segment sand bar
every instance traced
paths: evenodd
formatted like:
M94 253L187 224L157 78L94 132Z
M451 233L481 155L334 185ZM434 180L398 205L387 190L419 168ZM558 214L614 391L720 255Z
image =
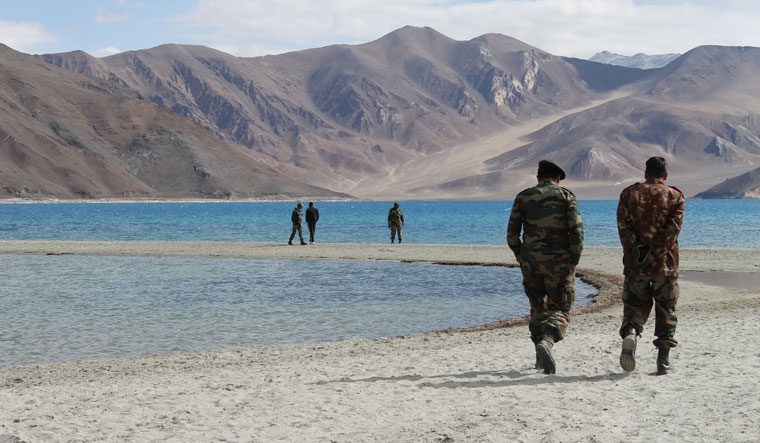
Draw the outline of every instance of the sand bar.
M756 339L760 334L760 290L738 291L686 280L681 282L678 334L681 345L671 353L677 372L664 377L653 376L656 351L651 344L651 318L638 349L638 368L628 375L618 367L620 306L613 304L596 312L574 313L567 339L554 347L559 373L549 377L533 370L534 354L525 326L460 333L431 333L373 340L356 339L332 343L297 344L43 365L0 369L0 441L346 441L570 441L607 442L630 441L760 441L760 397L755 386L760 367ZM436 245L371 245L319 244L312 246L292 246L270 243L220 243L0 241L0 253L34 254L174 255L178 256L387 260L515 265L506 246ZM682 249L682 269L692 271L759 273L756 249ZM619 292L620 248L589 247L585 251L579 270L608 278L606 292Z

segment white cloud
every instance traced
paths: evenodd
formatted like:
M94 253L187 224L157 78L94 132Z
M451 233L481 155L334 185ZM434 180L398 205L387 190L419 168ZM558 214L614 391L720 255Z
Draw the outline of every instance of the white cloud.
M103 7L99 5L95 16L93 19L93 23L100 24L104 24L122 22L126 21L130 19L130 13L121 13L121 14L110 12L107 13Z
M111 55L117 54L123 52L123 51L118 48L112 46L108 47L107 47L96 50L93 55L97 57L105 57Z
M17 50L26 52L32 50L35 46L46 43L57 41L56 37L45 29L43 25L36 23L4 21L0 19L0 42Z
M657 53L682 52L703 44L760 46L760 6L755 1L727 0L678 0L664 1L642 0L488 0L475 2L462 0L327 0L317 1L283 0L275 2L260 0L198 0L197 5L188 13L177 19L186 26L186 37L196 43L219 47L237 48L237 55L261 55L276 48L295 50L337 43L361 43L370 41L405 25L429 26L450 37L462 40L493 32L508 35L557 55L588 57L603 49L628 55L638 52Z

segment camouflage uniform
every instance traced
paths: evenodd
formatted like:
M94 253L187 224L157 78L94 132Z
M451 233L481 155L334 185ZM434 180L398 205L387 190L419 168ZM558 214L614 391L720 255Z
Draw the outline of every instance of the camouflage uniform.
M529 328L532 340L537 343L547 336L555 343L564 338L569 320L569 312L574 301L574 290L575 268L580 259L584 237L581 217L574 194L570 191L548 180L544 180L536 186L520 192L515 199L508 224L507 241L521 267L525 292L530 301L531 311ZM521 229L523 233L520 241Z
M666 185L663 179L647 178L646 182L632 185L622 191L617 211L618 231L624 254L623 260L625 277L623 294L624 310L620 333L623 338L630 325L640 334L654 304L656 317L654 345L660 348L676 347L677 342L674 338L677 323L676 308L679 292L677 281L679 260L678 239L683 220L685 204L682 192L676 188Z
M289 239L289 243L291 243L297 232L302 245L304 242L302 231L302 216L301 207L297 206L293 211L291 215L292 227L292 232Z
M391 231L391 243L393 243L395 239L396 233L398 233L398 239L400 244L402 241L402 229L404 222L404 217L400 208L397 204L389 210L388 217L388 226Z

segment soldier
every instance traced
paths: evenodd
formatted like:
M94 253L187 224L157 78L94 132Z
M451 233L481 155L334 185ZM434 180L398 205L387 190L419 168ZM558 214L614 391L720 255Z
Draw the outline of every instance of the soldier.
M398 202L395 202L393 207L389 210L388 217L388 226L391 231L391 242L393 245L396 233L398 233L398 243L400 244L402 241L402 228L404 224L404 217Z
M293 211L291 215L292 227L292 232L290 236L288 244L293 245L292 241L295 235L297 231L302 246L308 244L304 241L302 233L302 215L301 210L303 206L302 203L299 202L296 207Z
M316 224L319 218L319 210L315 207L313 202L309 202L309 206L306 211L306 215L305 216L310 236L310 243L315 243L315 237Z
M683 220L685 206L684 197L681 191L664 183L668 176L666 159L659 157L652 157L646 161L645 183L637 183L628 187L621 192L617 213L618 232L623 248L624 278L623 301L623 318L620 333L623 340L620 364L625 371L634 371L636 342L654 304L656 317L654 334L657 338L653 344L658 348L657 375L664 375L673 369L669 362L669 350L678 344L674 337L677 321L676 306L679 295L679 288L677 283L679 258L678 239Z
M555 374L556 366L552 353L553 345L564 338L569 320L569 313L574 301L574 290L575 270L581 256L584 236L581 217L574 193L558 185L567 175L558 164L548 160L540 160L537 173L538 185L520 192L515 198L508 225L507 242L521 268L524 288L531 307L529 329L536 348L536 369L543 369L545 374ZM520 238L522 229L522 243Z

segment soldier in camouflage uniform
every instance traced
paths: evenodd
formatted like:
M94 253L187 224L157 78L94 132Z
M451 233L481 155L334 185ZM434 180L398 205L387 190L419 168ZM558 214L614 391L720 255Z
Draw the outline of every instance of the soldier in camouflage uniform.
M669 362L669 349L678 345L674 337L677 322L676 309L679 292L677 281L679 260L678 239L684 216L684 197L681 191L664 183L667 178L667 161L661 157L652 157L646 162L645 183L637 183L624 189L621 194L617 211L617 221L620 240L623 246L624 280L623 299L624 305L623 318L620 334L624 339L620 359L621 368L631 372L635 367L636 340L641 333L654 304L655 307L655 336L654 345L658 348L657 375L667 374L672 368Z
M391 243L394 243L396 233L398 233L398 243L402 243L402 228L404 224L404 217L402 212L399 206L399 203L395 202L393 207L389 210L388 217L388 226L391 231Z
M551 352L554 344L564 338L569 320L569 313L574 301L574 289L575 269L581 257L584 236L581 217L574 193L558 185L565 177L565 173L560 166L551 161L543 160L538 163L538 185L520 192L516 197L512 208L508 226L507 241L521 267L524 288L531 305L529 329L536 348L536 369L542 369L547 374L555 374L556 366ZM522 230L522 242L520 236Z
M296 207L293 211L291 215L292 227L292 232L290 236L288 244L292 246L292 242L297 232L299 237L301 245L305 245L308 243L304 242L302 231L302 203L298 203Z

